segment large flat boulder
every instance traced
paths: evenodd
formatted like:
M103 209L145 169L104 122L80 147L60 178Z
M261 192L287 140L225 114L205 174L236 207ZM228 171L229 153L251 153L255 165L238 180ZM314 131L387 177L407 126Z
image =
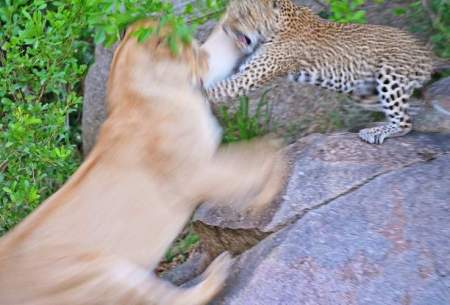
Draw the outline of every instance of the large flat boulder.
M323 135L315 134L299 140L288 148L290 174L285 187L278 199L261 215L252 216L238 213L229 208L217 208L207 203L201 206L194 215L193 222L196 232L200 235L205 247L212 256L226 250L239 254L250 248L269 235L291 225L303 217L307 213L318 209L339 198L355 191L378 177L418 164L422 164L437 157L450 152L450 135L414 133L403 137L390 139L382 145L373 145L362 142L355 133L340 133L331 135ZM446 187L450 189L450 184Z
M419 111L414 120L414 127L416 130L427 131L435 131L450 134L450 77L446 77L430 85L424 92L424 98L425 102L423 107Z
M299 206L310 206L303 215L281 230L267 237L255 247L241 255L223 293L211 304L218 305L418 305L450 305L450 156L447 152L419 160L411 156L410 161L403 162L400 150L384 165L379 163L380 170L371 169L370 163L377 164L378 150L392 151L386 145L370 151L374 153L370 160L361 166L361 172L336 168L336 163L344 162L353 169L361 152L355 151L355 158L347 157L347 161L338 160L331 156L340 154L337 149L334 155L327 151L315 164L318 174L314 176L320 185L323 174L330 174L337 179L329 187L323 183L322 197L328 197L328 193L334 189L339 189L350 181L346 174L341 175L332 173L336 171L355 175L360 182L334 198L322 202L320 206L311 206L319 195L311 193L311 203L303 202L304 194L298 197ZM409 150L409 141L421 142L428 147L435 146L438 151L442 149L433 137L415 136L398 145L397 149ZM301 191L308 192L308 188L300 187ZM309 171L298 167L296 171ZM325 172L328 167L333 172ZM303 176L302 180L309 180Z

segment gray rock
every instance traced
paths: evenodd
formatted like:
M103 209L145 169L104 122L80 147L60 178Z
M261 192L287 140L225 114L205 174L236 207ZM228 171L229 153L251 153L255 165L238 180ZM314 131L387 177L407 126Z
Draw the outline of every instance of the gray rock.
M423 106L418 109L418 113L413 116L413 129L417 131L426 132L438 132L448 134L450 134L450 112L446 113L446 108L443 107L443 103L437 99L432 102L432 106L428 105Z
M106 107L105 103L106 87L110 64L112 60L114 48L108 49L98 45L95 50L95 63L90 68L84 82L84 96L82 120L82 129L83 151L85 156L90 152L95 142L99 128L106 118Z
M182 264L177 266L161 275L162 278L169 281L174 284L179 286L185 283L199 275L203 272L210 263L211 259L207 253L201 252L197 252L192 255L187 261Z
M432 131L450 134L450 76L434 83L428 87L424 93L425 105L421 105L419 112L414 117L414 129L421 131Z
M425 99L432 104L435 110L448 117L450 117L450 77L447 77L436 82L429 87L425 93Z
M425 96L426 100L443 99L445 98L446 100L450 99L450 77L446 77L434 83L429 87L425 93Z
M413 22L418 22L409 17L405 14L399 16L394 14L394 8L402 8L407 9L410 4L411 6L411 0L399 0L383 1L369 0L371 1L366 1L362 7L366 11L366 15L368 23L373 24L381 25L390 26L402 29L408 31L414 26ZM426 34L418 33L413 34L421 38L428 38L424 35Z
M303 217L284 229L270 236L240 257L224 291L212 304L217 305L341 305L450 305L450 156L446 154L427 161L409 162L394 170L392 164L400 162L400 158L393 156L395 161L388 161L391 170L379 174L339 196L307 212ZM428 144L438 140L431 137L421 136L415 138L417 142L424 141ZM315 166L320 173L322 166L334 166L329 163ZM377 154L375 149L372 161L376 163ZM345 162L357 162L358 156ZM330 155L327 162L334 162L334 158Z
M200 235L205 247L213 256L225 250L238 254L250 248L268 235L285 227L296 221L308 212L319 208L340 197L352 192L356 189L382 175L416 164L425 162L450 151L450 135L428 134L421 134L415 133L402 137L390 140L383 145L370 145L359 140L356 134L343 133L326 136L315 134L300 140L288 148L288 153L291 173L284 190L276 201L261 215L254 216L242 215L230 209L224 208L217 209L206 203L199 208L193 218L194 228Z
M286 79L277 79L267 87L249 94L251 108L253 113L264 95L267 90L266 99L269 105L271 122L270 129L291 143L300 138L313 133L326 133L335 131L350 130L357 130L377 120L380 116L364 109L359 106L347 95L324 89L311 85L293 82ZM228 104L237 107L237 102L232 102Z

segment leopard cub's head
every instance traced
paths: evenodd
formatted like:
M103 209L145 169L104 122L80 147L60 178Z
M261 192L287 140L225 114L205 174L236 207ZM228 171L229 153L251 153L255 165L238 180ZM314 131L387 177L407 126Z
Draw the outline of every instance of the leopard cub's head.
M251 0L231 0L224 15L221 20L218 26L222 26L224 32L234 41L236 45L243 53L248 55L253 53L260 43L264 42L274 31L277 25L277 20L279 5L277 0L261 0L257 1Z
M247 58L253 54L260 44L269 39L276 31L278 27L280 7L280 1L289 1L287 0L231 0L225 13L208 38L202 46L202 50L208 53L208 58L209 68L208 73L203 79L204 86L206 89L210 88L220 81L225 79L237 71L236 70Z

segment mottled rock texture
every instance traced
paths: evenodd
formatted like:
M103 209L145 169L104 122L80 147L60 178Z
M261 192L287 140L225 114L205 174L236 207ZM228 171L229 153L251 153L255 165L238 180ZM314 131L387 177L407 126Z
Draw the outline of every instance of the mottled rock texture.
M240 214L228 208L214 209L207 203L200 207L193 218L194 227L201 236L206 248L213 256L225 250L238 254L246 250L271 233L275 232L295 222L307 213L315 210L342 196L349 194L378 177L417 164L422 164L432 159L450 152L450 135L414 133L410 135L390 140L383 145L372 145L362 142L356 134L346 133L340 133L331 135L323 135L315 134L299 140L287 149L289 158L290 174L284 190L276 201L261 215L253 216ZM450 189L450 183L446 188ZM429 179L434 180L431 175Z
M406 137L393 148L386 146L361 146L349 134L315 138L296 159L293 175L288 184L284 206L278 209L276 215L268 225L261 226L260 230L272 230L276 231L239 257L225 289L212 304L219 305L425 305L446 305L450 303L450 138L436 135L415 135ZM346 143L353 142L355 150L349 150ZM280 225L280 220L284 220L284 226L273 226ZM340 138L344 144L336 145Z
M414 124L415 124L414 129L426 132L432 131L450 134L450 77L447 77L432 84L425 90L424 95L425 104L424 103L415 117Z
M112 60L114 48L108 49L98 45L95 50L95 63L90 68L84 82L84 97L82 119L82 131L83 151L84 155L88 154L94 145L100 127L106 118L106 106L105 102L106 88L106 84L109 72L110 64Z

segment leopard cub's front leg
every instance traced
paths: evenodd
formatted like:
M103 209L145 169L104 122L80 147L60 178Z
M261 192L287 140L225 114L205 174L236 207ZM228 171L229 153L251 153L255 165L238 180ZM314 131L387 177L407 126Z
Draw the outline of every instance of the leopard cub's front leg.
M276 50L271 49L270 45L263 45L240 66L238 72L227 79L221 81L211 87L206 89L206 94L211 101L220 101L221 99L234 98L244 95L253 90L263 86L272 80L287 73L288 65L283 65L279 60L285 60L276 55Z

